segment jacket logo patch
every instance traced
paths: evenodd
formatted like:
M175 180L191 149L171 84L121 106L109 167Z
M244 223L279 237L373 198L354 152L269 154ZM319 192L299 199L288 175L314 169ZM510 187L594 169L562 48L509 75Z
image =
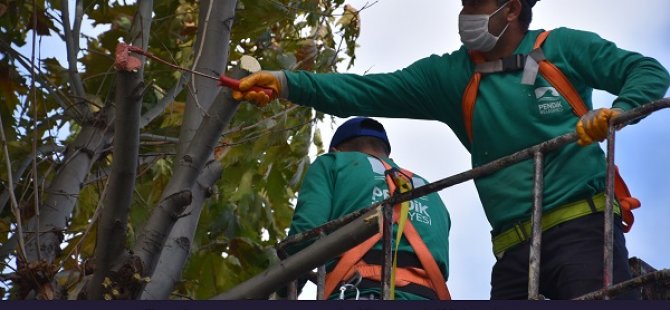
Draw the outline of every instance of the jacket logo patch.
M535 96L537 101L539 113L541 115L545 115L559 113L563 112L564 108L562 104L562 98L555 88L551 87L539 87L535 89Z

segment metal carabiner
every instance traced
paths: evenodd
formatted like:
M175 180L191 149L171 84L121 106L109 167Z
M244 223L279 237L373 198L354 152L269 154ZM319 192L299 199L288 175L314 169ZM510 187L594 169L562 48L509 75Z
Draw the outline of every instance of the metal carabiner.
M362 278L361 274L357 271L356 270L354 275L348 282L341 285L339 289L340 291L339 299L344 301L344 296L346 291L350 289L355 289L356 291L356 296L355 300L359 300L360 296L360 291L357 286L359 285L362 280Z
M352 289L356 290L356 295L355 300L359 300L360 296L360 292L358 288L355 285L347 283L340 286L340 293L339 298L340 300L344 300L345 295L344 297L346 291L350 289Z

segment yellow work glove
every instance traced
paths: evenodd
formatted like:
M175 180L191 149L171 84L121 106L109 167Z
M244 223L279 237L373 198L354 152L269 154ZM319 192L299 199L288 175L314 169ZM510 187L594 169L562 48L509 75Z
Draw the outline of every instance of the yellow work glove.
M592 110L581 117L576 126L576 131L579 138L577 142L579 145L584 146L588 145L596 141L602 141L607 137L609 126L609 120L614 117L620 114L621 110L617 108L608 109L606 108L599 108L601 109Z
M243 100L253 102L259 107L263 107L279 96L282 89L282 80L285 80L284 73L280 71L261 71L252 74L240 80L239 89L232 92L232 95L235 100L239 101ZM251 90L254 86L259 87L268 88L272 90L272 96L264 92Z

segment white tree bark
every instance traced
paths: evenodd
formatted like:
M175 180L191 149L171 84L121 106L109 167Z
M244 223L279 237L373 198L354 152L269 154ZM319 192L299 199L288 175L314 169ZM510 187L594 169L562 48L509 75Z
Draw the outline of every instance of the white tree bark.
M184 211L184 215L177 220L173 227L161 252L155 271L151 276L151 282L147 283L139 299L167 299L175 284L181 277L181 273L190 253L191 246L206 196L206 192L219 179L221 172L221 165L210 165L208 169L204 169L198 178L198 183L191 186L192 198L191 204ZM230 34L237 1L202 1L200 4L198 33L195 45L196 51L194 66L195 70L209 74L224 72L228 57ZM178 146L177 158L183 158L184 154L191 152L190 143L199 127L202 125L203 115L213 116L204 110L210 108L213 104L229 104L233 108L227 111L221 120L227 119L222 128L226 127L235 112L237 104L229 103L220 100L213 101L221 89L216 81L198 76L194 76L189 88L191 92L187 99L187 105L182 124ZM212 157L212 150L201 150L207 152L209 164L216 162ZM183 169L177 160L174 170ZM221 131L205 134L216 134L216 139L220 136ZM165 194L169 193L166 188Z
M73 210L83 183L90 170L91 166L100 156L100 151L111 142L111 131L107 130L108 116L111 109L103 109L96 120L92 121L85 125L72 143L66 149L63 165L59 168L44 195L39 214L28 221L25 229L27 258L28 262L43 260L52 263L58 254L63 234Z
M207 163L194 187L192 201L184 212L185 216L179 219L175 224L161 253L155 272L151 277L151 281L144 287L139 299L161 300L168 299L174 287L175 283L181 279L181 274L186 261L190 255L190 251L197 226L199 216L205 201L209 196L207 194L215 183L221 176L222 167L219 161L214 160Z
M212 105L192 140L185 155L178 159L178 165L175 170L173 176L164 190L161 202L152 212L133 249L133 254L141 261L144 275L152 275L163 247L176 221L182 216L185 209L190 204L190 200L186 203L172 202L171 198L176 194L182 192L190 192L203 168L218 142L220 134L230 121L239 104L232 100L230 89L224 89L216 99L217 104Z

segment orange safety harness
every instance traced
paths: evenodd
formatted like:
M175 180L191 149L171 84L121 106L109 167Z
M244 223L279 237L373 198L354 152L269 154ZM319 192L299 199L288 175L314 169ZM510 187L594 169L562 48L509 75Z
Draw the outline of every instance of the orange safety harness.
M395 285L400 288L411 283L426 287L434 291L440 300L451 300L445 279L434 258L410 221L406 221L403 234L413 249L423 268L412 267L396 268ZM382 233L378 233L357 246L344 253L333 270L326 275L324 298L328 298L339 284L343 283L344 280L352 278L356 273L360 274L361 278L381 282L381 275L382 265L367 264L362 258L382 237ZM386 180L390 194L394 195L397 187L390 174L399 172L384 161L380 159L386 170ZM397 223L400 212L400 204L396 204L393 211L393 223ZM398 176L411 179L413 173L401 168Z
M536 59L539 66L539 72L566 100L572 107L574 114L580 117L587 113L588 109L579 94L561 70L542 56L540 59ZM634 220L632 210L640 207L641 204L639 200L631 196L630 191L619 173L618 167L615 166L615 195L620 204L622 211L622 218L624 226L624 232L628 232L632 227ZM473 137L472 122L477 94L479 85L482 77L482 73L476 71L466 87L462 101L463 116L468 137L471 142ZM534 47L534 51L541 51L541 47L551 31L545 31L538 35ZM476 64L480 64L485 62L485 58L481 53L472 51L470 55L471 60Z

